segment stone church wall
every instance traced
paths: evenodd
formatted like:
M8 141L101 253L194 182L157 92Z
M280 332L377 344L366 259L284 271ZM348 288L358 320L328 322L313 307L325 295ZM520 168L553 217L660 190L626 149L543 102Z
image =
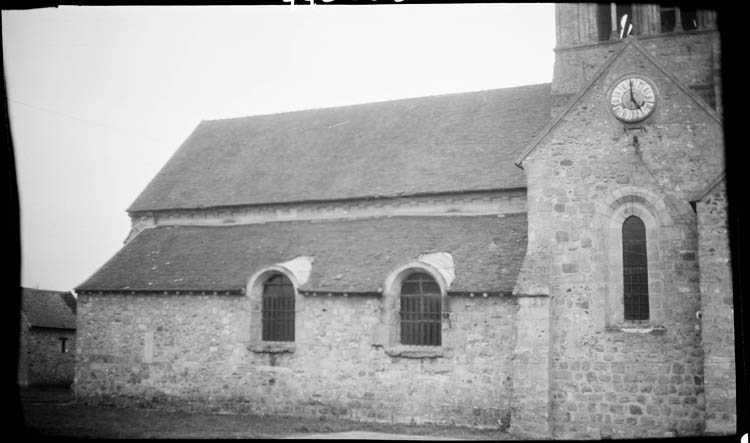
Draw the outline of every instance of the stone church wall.
M736 384L733 295L732 285L731 262L727 221L727 201L725 183L720 183L710 194L697 204L700 231L699 242L699 260L701 269L702 317L702 337L705 354L706 416L707 431L724 434L736 432Z
M704 374L700 327L696 314L701 309L698 264L697 218L688 201L723 169L722 128L668 78L633 49L625 52L548 136L524 163L528 178L529 262L549 254L549 280L540 286L548 286L550 298L551 338L551 429L553 438L626 438L698 435L705 424ZM637 215L646 221L648 243L650 323L641 325L622 321L622 255L621 228L625 216ZM628 131L611 116L605 99L608 87L622 74L636 70L650 77L660 90L659 110L650 120ZM546 251L534 251L534 245L550 245Z
M79 350L75 388L79 401L127 406L162 406L193 409L232 410L295 415L330 415L372 421L455 423L465 425L504 427L509 426L511 402L511 359L515 338L515 316L517 306L513 297L448 296L449 319L443 322L443 357L415 358L388 355L383 347L373 345L382 299L374 295L303 296L297 307L294 352L267 353L250 351L250 304L245 296L150 295L79 295Z

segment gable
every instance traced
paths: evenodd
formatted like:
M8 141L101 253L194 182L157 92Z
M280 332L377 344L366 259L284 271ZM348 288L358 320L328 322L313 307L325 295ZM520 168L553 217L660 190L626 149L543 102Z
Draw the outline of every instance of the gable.
M636 37L630 37L622 41L622 46L601 65L582 89L570 101L559 115L550 121L520 153L515 162L520 166L523 162L539 145L562 120L577 106L584 96L589 95L592 88L609 72L617 72L619 67L613 66L629 47L637 51L665 76L667 77L693 101L716 122L721 123L721 119L712 108L683 85L650 54L637 43ZM622 71L637 73L637 71L633 71L633 67L644 68L643 63Z
M524 173L513 165L513 158L549 120L550 84L519 87L260 116L202 122L133 203L129 212L289 202L313 201L526 187Z
M516 160L518 165L525 167L536 158L575 152L579 155L590 154L590 158L612 163L637 161L650 172L656 182L674 184L675 197L686 202L695 192L708 184L724 168L723 130L719 116L700 98L681 83L631 37L624 41L618 50L602 66L587 84L558 116L548 124ZM654 114L639 123L624 123L613 116L608 98L609 92L616 83L629 75L639 75L649 80L656 87L657 103Z

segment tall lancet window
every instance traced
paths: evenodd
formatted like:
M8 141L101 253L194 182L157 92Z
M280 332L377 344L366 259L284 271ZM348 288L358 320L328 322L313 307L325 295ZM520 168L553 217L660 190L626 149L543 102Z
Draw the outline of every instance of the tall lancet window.
M648 321L649 315L647 252L645 226L641 219L635 216L630 216L624 221L622 229L623 251L624 299L624 320L629 321Z

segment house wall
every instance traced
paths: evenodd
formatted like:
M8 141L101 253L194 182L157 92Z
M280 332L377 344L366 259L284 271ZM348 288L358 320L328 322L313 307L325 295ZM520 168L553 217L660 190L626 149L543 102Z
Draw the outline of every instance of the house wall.
M245 296L187 296L153 294L149 295L78 295L78 349L75 388L79 401L127 406L166 406L191 409L234 410L279 414L312 415L324 414L369 421L427 422L499 427L509 425L511 402L511 360L515 338L516 301L511 297L447 297L447 310L451 313L443 322L443 357L414 358L390 355L376 336L382 308L381 296L298 296L294 352L254 352L250 332L251 305Z
M554 438L610 438L657 437L699 434L705 425L703 354L699 321L695 314L701 309L697 219L688 202L724 168L721 126L632 46L621 55L524 162L528 177L529 249L516 293L548 292L550 298L551 432ZM622 320L622 264L621 221L628 215L640 215L647 227L651 321L647 324L628 324ZM626 72L641 72L656 82L660 99L656 113L648 120L628 130L611 115L606 100L608 87ZM549 272L537 272L540 266Z
M28 374L28 346L27 344L29 331L28 330L28 323L23 312L22 311L19 326L19 340L18 357L17 380L18 385L25 387L29 385Z
M75 349L76 334L74 330L46 328L30 328L24 334L26 341L27 380L29 385L68 386L72 384L74 379ZM60 337L66 338L67 352L62 353Z
M711 433L728 434L736 432L736 384L733 295L728 228L726 185L722 182L707 196L697 204L699 231L699 260L701 271L702 340L705 357L704 369L706 405L706 429Z

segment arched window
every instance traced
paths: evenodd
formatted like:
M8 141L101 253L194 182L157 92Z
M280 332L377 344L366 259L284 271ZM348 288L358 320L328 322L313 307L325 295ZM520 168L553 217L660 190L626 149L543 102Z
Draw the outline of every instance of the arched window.
M633 9L631 4L622 4L611 3L607 4L597 4L597 15L598 41L606 41L612 39L622 39L630 35L635 33L633 15Z
M674 31L676 23L676 18L677 14L674 7L666 6L660 6L660 16L661 32L663 33L670 32Z
M616 20L617 32L620 39L622 39L634 33L633 24L633 16L632 5L628 4L616 4Z
M624 307L624 320L629 321L649 321L649 302L646 234L645 226L642 220L635 216L630 216L624 222L622 227L624 291L623 295Z
M281 274L274 274L263 284L262 305L262 341L272 341L293 342L295 334L295 292L294 287L287 277Z
M400 298L400 341L402 345L434 346L441 346L441 327L442 299L439 285L431 276L425 273L413 273L403 280L401 287Z

